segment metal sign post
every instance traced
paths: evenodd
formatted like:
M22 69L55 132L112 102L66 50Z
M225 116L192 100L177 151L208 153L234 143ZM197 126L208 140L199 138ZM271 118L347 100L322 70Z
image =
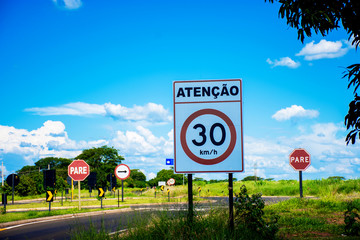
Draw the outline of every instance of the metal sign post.
M192 222L193 220L193 193L192 178L192 174L188 174L188 218L189 222Z
M80 185L81 181L79 181L78 184L78 194L79 204L78 209L81 210L81 198Z
M74 182L72 178L71 181L71 203L73 199L74 186Z
M123 188L124 184L123 181L125 180L121 180L122 186L122 202L124 202L124 186Z
M4 206L4 213L6 213L7 198L7 194L5 193L3 193L2 196L2 203Z
M232 172L244 172L242 108L242 79L230 79L228 80L179 81L173 82L174 127L174 169L176 173L188 173L188 179L189 222L193 220L193 198L192 173L216 173L218 172L229 173L229 212L230 228L233 228L233 179Z
M302 179L302 171L299 171L299 184L300 198L303 198L303 194Z
M14 174L12 174L12 205L14 205L14 186L15 188L14 183Z
M233 232L234 230L234 222L233 205L233 174L231 173L229 173L229 177L228 181L229 187L228 186L229 190L229 226L231 231Z

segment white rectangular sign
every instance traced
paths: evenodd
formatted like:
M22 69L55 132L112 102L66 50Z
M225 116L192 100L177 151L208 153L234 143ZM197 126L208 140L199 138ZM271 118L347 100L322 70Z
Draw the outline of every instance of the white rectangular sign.
M240 172L244 171L243 156L242 111L242 83L240 79L232 79L230 80L181 81L174 81L173 86L174 112L174 134L175 172L181 173L222 172Z
M166 186L166 182L164 181L158 181L158 186Z

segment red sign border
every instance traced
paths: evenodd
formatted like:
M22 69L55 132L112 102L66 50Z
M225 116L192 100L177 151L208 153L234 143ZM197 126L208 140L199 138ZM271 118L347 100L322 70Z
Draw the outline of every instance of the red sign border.
M125 164L120 164L116 166L114 170L114 173L117 178L121 180L126 180L130 175L131 171L129 166ZM116 173L117 168L120 166L122 166L122 165L128 168L129 172L129 174L124 178L120 178Z
M75 181L84 181L90 174L90 167L84 160L78 159L76 160L75 160L71 163L68 165L68 176ZM69 169L70 165L72 165L75 161L79 162L79 161L83 162L87 165L89 170L88 169L88 173L86 177L85 177L81 180L75 179L71 177L69 171L70 173Z
M218 110L212 109L202 109L195 112L188 117L185 121L181 129L180 135L180 139L182 147L187 156L194 161L200 164L205 165L212 165L217 164L225 160L232 152L236 144L236 132L234 124L228 116L222 112ZM186 141L186 133L189 126L192 121L198 117L203 115L214 115L220 118L225 121L230 130L231 140L230 138L230 143L228 147L224 153L220 156L216 158L209 160L196 156L189 148Z
M296 171L305 171L311 164L311 156L305 149L301 148L296 148L298 149L294 149L289 156L289 165ZM306 152L309 156L309 163L307 167L303 169L296 169L290 162L291 155L296 151L299 151L297 150L302 150Z

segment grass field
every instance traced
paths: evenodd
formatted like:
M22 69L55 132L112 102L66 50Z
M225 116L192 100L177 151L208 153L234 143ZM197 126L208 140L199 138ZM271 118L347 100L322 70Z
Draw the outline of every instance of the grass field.
M312 196L317 198L305 199L295 198L275 204L265 206L264 211L266 218L275 214L279 215L278 225L279 229L276 235L276 239L360 239L360 236L344 236L345 229L344 214L348 204L351 200L358 210L360 207L360 180L345 180L323 179L321 180L307 180L303 182L304 197ZM44 199L39 203L24 203L20 205L7 205L8 210L15 208L25 208L30 210L26 212L1 214L0 222L4 222L62 214L73 214L81 212L100 210L100 201L94 198L94 191L91 199L87 191L82 190L81 194L82 198L81 205L83 210L78 210L77 190L72 201L69 198L61 204L59 193L52 205L54 209L50 212L46 211L33 211L39 208L48 208L49 204L45 202L45 195L31 197L35 199ZM120 202L120 208L130 204L157 203L168 203L167 189L170 189L171 202L187 202L187 186L166 187L164 192L157 190L155 199L155 189L146 190L125 188L124 197L124 202ZM256 193L260 193L264 196L299 196L299 183L294 180L282 180L278 181L258 181L234 182L234 193L238 193L242 185L246 186L250 195ZM143 236L150 226L158 227L162 224L180 225L178 229L166 234L177 236L177 231L187 228L185 218L175 219L161 217L157 216L148 223L138 223L130 232L120 237L126 239L152 239ZM220 230L213 234L213 239L234 239L227 235L226 211L215 210L209 214L197 217L198 229L193 234L197 231L204 231L203 226L208 226L207 229L215 227ZM228 196L228 182L208 183L201 181L193 182L193 193L196 197L195 202L201 199L198 197L217 196ZM107 193L103 203L104 209L117 208L118 198L116 191L116 196ZM196 239L210 239L208 234L200 234ZM55 210L56 207L69 207L69 209ZM84 209L88 206L99 206L94 209ZM15 201L24 200L15 196ZM358 224L360 230L360 219L356 219ZM86 239L85 235L79 238ZM158 230L154 229L150 231L156 232ZM357 209L354 213L359 214ZM198 191L200 186L202 192ZM136 237L138 233L141 237ZM92 236L92 240L97 239ZM11 202L11 196L8 201ZM235 239L243 239L239 237Z

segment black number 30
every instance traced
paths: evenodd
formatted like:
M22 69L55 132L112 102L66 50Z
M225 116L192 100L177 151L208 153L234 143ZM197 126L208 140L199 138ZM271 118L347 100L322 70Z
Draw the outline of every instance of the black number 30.
M214 144L215 146L219 146L223 144L225 140L226 136L226 134L225 127L220 123L216 123L212 125L210 129L210 139L213 145ZM197 124L192 128L195 129L199 128L202 130L199 132L199 136L202 137L202 141L199 142L194 139L192 141L194 145L199 146L203 146L206 142L207 141L206 130L205 126L201 124ZM216 127L219 127L221 131L221 137L220 141L216 141L214 137L214 131Z

